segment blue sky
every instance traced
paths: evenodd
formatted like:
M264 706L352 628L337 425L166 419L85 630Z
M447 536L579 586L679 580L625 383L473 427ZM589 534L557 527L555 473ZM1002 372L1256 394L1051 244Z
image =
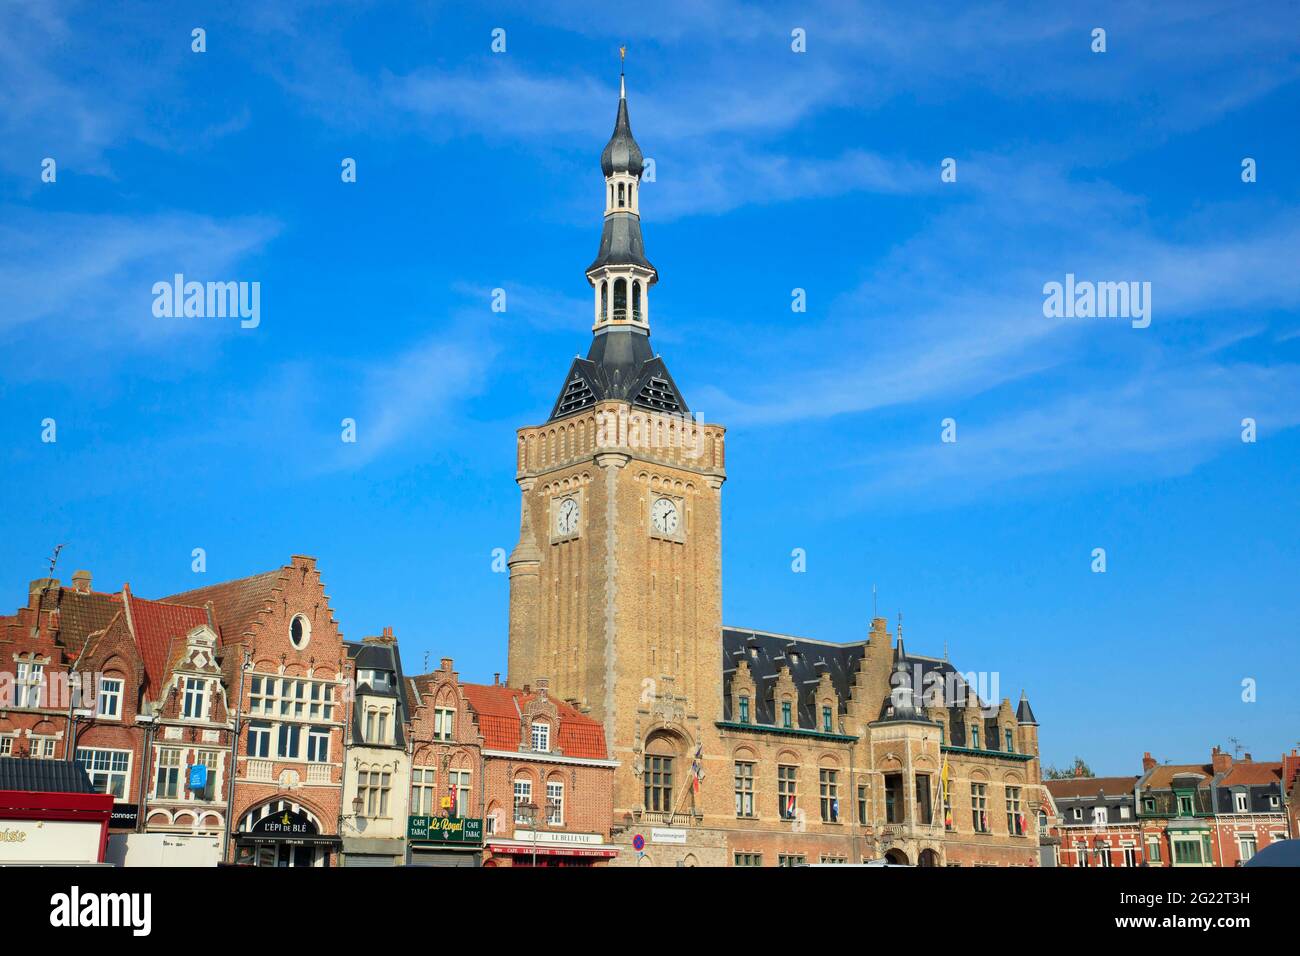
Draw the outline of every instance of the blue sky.
M66 543L58 573L89 567L98 586L157 596L316 555L346 637L396 628L409 669L451 655L468 680L505 670L507 579L490 568L493 548L512 548L518 520L513 429L546 417L572 357L589 346L590 298L582 272L596 252L602 204L598 157L615 118L618 46L626 42L632 129L658 172L641 197L647 249L662 278L652 295L652 337L694 410L729 427L724 513L724 606L726 623L831 640L862 638L877 585L880 609L917 653L949 654L962 669L998 671L1003 695L1031 693L1047 763L1084 756L1099 773L1137 773L1141 754L1195 761L1234 738L1261 759L1300 741L1299 647L1300 251L1300 11L1295 4L1045 5L744 4L693 0L596 19L585 5L335 4L0 5L0 573L15 608L56 543ZM261 324L153 317L151 286L179 271L192 278L261 282ZM1152 283L1152 323L1043 317L1043 286L1065 277ZM190 571L192 548L207 549L207 575ZM357 159L358 182L341 183L342 158ZM207 29L207 53L191 53L192 28ZM344 417L357 419L358 442L339 441ZM1244 417L1258 420L1258 442L1240 441ZM507 289L507 312L490 311L491 289ZM940 442L941 420L957 420L957 443ZM943 158L957 159L957 182L939 181ZM1090 52L1092 28L1107 30L1107 52ZM57 443L40 442L43 418L57 420ZM1242 183L1242 158L1257 160L1258 182ZM791 289L807 290L807 312L791 312ZM806 549L807 572L791 572L791 549ZM57 160L57 182L41 182L43 158ZM807 52L791 51L793 28L807 30ZM506 53L490 52L493 29L506 30ZM1107 573L1091 572L1096 547L1107 549ZM1257 701L1242 702L1242 680L1257 680Z

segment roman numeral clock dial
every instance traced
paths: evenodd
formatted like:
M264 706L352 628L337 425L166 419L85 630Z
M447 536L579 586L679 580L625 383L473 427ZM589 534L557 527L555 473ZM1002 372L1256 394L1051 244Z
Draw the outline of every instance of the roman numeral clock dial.
M577 531L579 516L579 506L576 498L566 498L561 501L556 516L556 532L561 535L572 535Z
M651 518L652 528L657 533L663 535L676 535L679 526L680 519L676 503L668 498L660 498L652 505Z

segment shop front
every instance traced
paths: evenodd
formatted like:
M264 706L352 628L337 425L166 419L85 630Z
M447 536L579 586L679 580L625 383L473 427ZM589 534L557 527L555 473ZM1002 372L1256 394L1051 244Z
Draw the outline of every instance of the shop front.
M329 867L331 856L342 846L339 837L322 833L320 821L307 809L285 799L253 809L243 818L236 836L235 864L262 867Z
M0 865L96 865L104 863L113 803L113 795L96 793L79 765L61 761L33 760L29 758L0 758Z
M513 839L489 841L487 847L490 855L486 865L569 867L595 866L609 861L618 855L618 849L605 844L603 835L596 833L580 833L557 831L516 830Z
M410 816L408 820L408 866L478 866L482 863L483 831L483 820L475 818L420 816Z

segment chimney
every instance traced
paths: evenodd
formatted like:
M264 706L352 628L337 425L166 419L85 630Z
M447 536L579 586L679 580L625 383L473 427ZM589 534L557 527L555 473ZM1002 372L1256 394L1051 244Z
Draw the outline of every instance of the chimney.
M1084 771L1084 767L1080 764L1076 764L1074 771L1074 776L1077 778L1083 778L1085 775Z
M1231 769L1233 762L1232 756L1223 751L1216 745L1212 751L1211 757L1212 769L1215 774L1225 772Z
M86 594L91 592L92 576L90 571L86 570L76 570L72 576L72 581L74 589L79 593Z
M494 672L493 686L500 686L500 672Z
M32 580L29 584L29 598L41 591L58 588L60 583L58 579L54 578L40 578Z
M1149 751L1144 753L1142 763L1144 773L1154 769L1158 764Z
M1244 753L1244 762L1252 762L1253 758L1251 753Z

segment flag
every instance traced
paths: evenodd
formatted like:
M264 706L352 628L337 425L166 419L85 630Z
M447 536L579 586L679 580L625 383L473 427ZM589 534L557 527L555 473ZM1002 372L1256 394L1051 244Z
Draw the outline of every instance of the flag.
M794 818L795 814L796 800L795 795L791 794L787 796L786 811L786 817L790 819Z
M691 770L692 774L692 786L695 794L699 793L702 776L702 746L697 744L697 748L694 757Z
M946 756L942 766L940 777L941 791L944 810L944 823L946 828L952 828L953 824L950 805L949 790L949 765Z
M1017 826L1018 824L1017 834L1022 835L1027 832L1027 824L1025 815L1021 813L1017 815Z
M449 811L448 815L451 817L457 816L457 797L455 788L451 787L449 790L449 801L448 805Z

